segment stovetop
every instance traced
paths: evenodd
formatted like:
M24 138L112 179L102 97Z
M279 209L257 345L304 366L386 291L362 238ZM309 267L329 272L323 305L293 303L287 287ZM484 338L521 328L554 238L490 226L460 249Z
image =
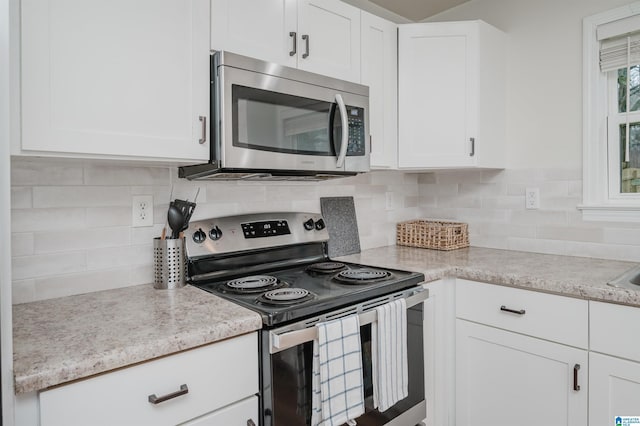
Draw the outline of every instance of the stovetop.
M273 277L277 279L277 285L267 287L265 291L255 291L254 287L248 291L239 293L225 284L244 275L228 277L224 280L193 284L202 289L251 309L261 314L265 327L285 324L292 321L354 304L373 298L415 286L425 278L422 274L405 271L378 268L349 263L345 263L345 270L329 273L320 273L307 270L314 262L280 270L265 271L249 276L254 278ZM298 303L289 304L285 301L270 302L263 296L266 291L279 291L287 293L286 289L301 289L309 293ZM338 275L341 271L348 275L373 275L376 279L371 282L351 283L340 281Z
M324 219L318 213L269 212L220 217L191 222L185 233L188 279L191 284L260 313L265 327L284 324L299 319L362 302L370 299L415 286L424 280L423 274L346 263L341 272L327 255L327 243L329 236ZM249 289L238 292L229 287L237 287L237 282L232 282L230 286L224 286L227 282L247 276L252 277ZM307 267L320 263L329 269L326 273L309 271ZM293 293L301 294L302 298L299 303L289 304L285 299ZM275 277L275 282L260 290L262 282L271 280L270 276ZM267 291L275 291L276 304L269 301ZM338 280L336 276L342 272L349 278L345 281ZM361 281L362 278L374 278L370 281Z

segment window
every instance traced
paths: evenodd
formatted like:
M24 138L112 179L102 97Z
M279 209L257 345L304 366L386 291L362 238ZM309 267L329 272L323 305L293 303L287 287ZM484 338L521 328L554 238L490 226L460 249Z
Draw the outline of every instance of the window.
M584 60L584 93L583 136L584 140L583 205L579 206L586 220L640 221L640 1L630 5L586 18L583 26Z

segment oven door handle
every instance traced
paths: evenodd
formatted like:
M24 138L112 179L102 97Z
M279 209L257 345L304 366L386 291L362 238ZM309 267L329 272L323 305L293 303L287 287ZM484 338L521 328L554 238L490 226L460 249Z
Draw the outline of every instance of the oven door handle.
M276 330L269 332L270 348L269 352L272 354L315 340L318 336L317 327L313 326L302 329L280 333ZM421 289L405 299L407 309L420 303L428 298L428 290ZM373 308L365 312L359 314L360 327L375 322L377 318L376 310Z

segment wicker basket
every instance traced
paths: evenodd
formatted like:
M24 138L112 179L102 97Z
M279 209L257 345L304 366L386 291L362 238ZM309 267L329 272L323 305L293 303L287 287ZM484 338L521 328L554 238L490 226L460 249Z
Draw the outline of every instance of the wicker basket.
M455 222L436 220L414 220L403 222L397 224L397 236L396 241L397 245L425 248L440 250L453 250L469 246L468 229L468 224L460 222Z

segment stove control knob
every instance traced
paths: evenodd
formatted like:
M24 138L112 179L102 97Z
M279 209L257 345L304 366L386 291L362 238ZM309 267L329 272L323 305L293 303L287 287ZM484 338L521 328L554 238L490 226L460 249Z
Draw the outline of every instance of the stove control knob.
M323 230L326 226L324 220L322 219L320 219L315 222L315 229L319 231Z
M194 242L199 244L205 241L206 239L206 234L200 227L198 230L194 232L193 237L192 237Z
M209 235L210 238L215 241L220 239L221 237L222 239L223 234L219 227L217 226L216 226L210 230Z
M313 219L310 219L304 222L304 228L309 231L314 229L315 224Z

